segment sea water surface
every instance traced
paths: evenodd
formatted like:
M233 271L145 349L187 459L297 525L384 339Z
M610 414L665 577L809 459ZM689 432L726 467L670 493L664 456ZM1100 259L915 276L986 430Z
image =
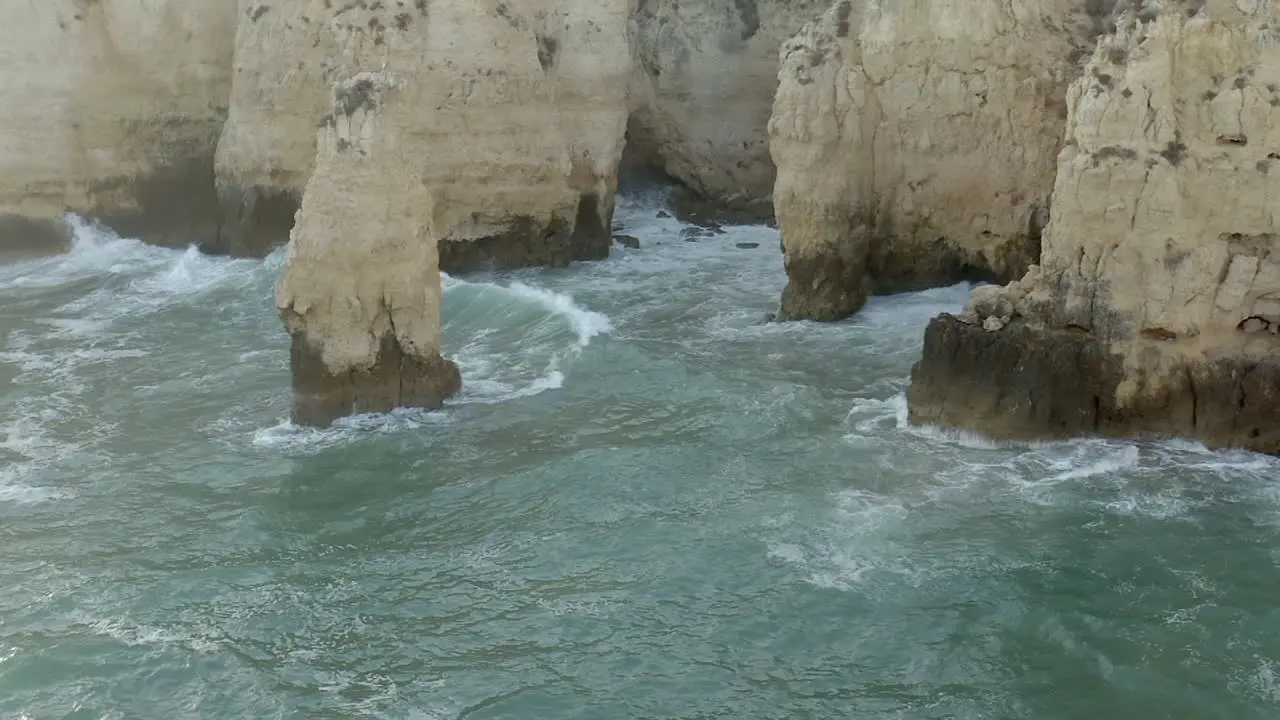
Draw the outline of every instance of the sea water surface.
M1280 718L1280 462L1262 455L1208 451L1189 443L1076 442L1011 446L906 426L903 392L929 316L961 306L967 286L875 299L858 317L836 324L761 324L784 284L776 230L748 226L690 243L654 206L633 200L621 205L616 221L643 246L569 268L445 279L445 343L464 371L465 390L442 411L355 417L323 431L288 424L287 340L273 312L272 287L284 255L257 263L154 248L80 225L70 254L0 264L0 718L1037 718Z

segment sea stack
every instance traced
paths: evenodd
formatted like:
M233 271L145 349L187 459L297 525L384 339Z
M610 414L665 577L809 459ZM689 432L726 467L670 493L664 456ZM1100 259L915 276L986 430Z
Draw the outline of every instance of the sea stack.
M566 264L575 259L605 257L611 242L610 224L626 119L626 78L631 66L626 37L629 0L580 7L565 0L546 0L535 7L499 4L493 14L478 14L470 2L433 2L427 13L372 4L343 27L353 36L342 45L362 50L348 61L352 67L377 66L335 84L329 112L320 121L316 157L291 236L291 250L277 293L277 306L293 338L294 420L299 423L324 424L342 415L410 406L435 407L459 389L458 369L440 354L440 271Z
M963 314L936 317L926 331L923 357L914 369L908 398L911 422L975 430L1000 438L1058 438L1086 434L1113 436L1176 435L1197 439L1212 447L1235 446L1268 452L1280 452L1280 250L1274 198L1280 195L1280 46L1275 35L1280 9L1271 3L1208 2L1151 4L1124 12L1114 31L1101 39L1082 76L1071 86L1065 148L1060 153L1051 216L1038 266L1006 287L979 287Z

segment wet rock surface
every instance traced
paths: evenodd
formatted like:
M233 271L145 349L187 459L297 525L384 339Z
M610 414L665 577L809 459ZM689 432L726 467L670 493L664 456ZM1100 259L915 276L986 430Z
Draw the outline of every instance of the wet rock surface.
M293 335L291 350L291 369L293 381L292 420L299 425L325 426L342 417L357 414L386 412L400 407L437 408L460 390L462 381L458 365L434 352L424 356L404 352L393 334L382 338L376 358L370 366L335 372L324 363L319 352L309 345L305 335Z
M909 419L912 423L968 430L1001 440L1063 439L1085 435L1113 437L1192 437L1211 447L1237 447L1280 454L1280 424L1275 421L1280 399L1280 354L1254 360L1236 357L1206 358L1182 366L1179 372L1126 399L1121 385L1130 377L1123 359L1091 333L1078 330L1047 330L1017 320L997 333L944 314L928 325L921 360L913 367L908 397Z

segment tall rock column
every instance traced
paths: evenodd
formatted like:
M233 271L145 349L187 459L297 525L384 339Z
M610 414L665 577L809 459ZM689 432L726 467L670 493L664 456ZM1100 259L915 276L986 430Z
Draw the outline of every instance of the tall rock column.
M1274 198L1280 197L1280 48L1275 31L1280 13L1271 3L1209 2L1146 4L1124 14L1115 33L1104 37L1070 94L1066 145L1059 156L1052 214L1039 263L1023 279L1004 288L979 287L962 315L937 317L926 331L923 357L914 370L908 398L912 422L973 429L1004 438L1050 438L1079 435L1185 435L1215 446L1229 445L1280 452L1280 235Z
M335 87L332 110L319 133L317 166L307 186L292 238L289 256L277 288L277 306L292 339L293 421L318 426L352 413L381 412L403 406L438 407L461 387L458 366L440 355L440 304L442 295L436 240L430 222L432 197L403 151L416 109L405 92L405 79L389 73L363 73Z
M773 157L779 170L773 198L782 235L789 282L782 299L782 319L836 320L857 311L869 294L916 290L971 279L1010 279L1020 276L1037 257L1066 116L1065 94L1108 9L1108 3L1081 3L1070 0L904 0L893 3L841 0L782 47L779 86L769 127Z
M237 13L234 3L179 0L47 0L10 3L0 28L0 93L6 101L0 112L0 243L21 241L21 235L56 235L56 220L67 211L94 216L123 234L169 245L202 243L216 235L219 221L213 186L213 158L217 139L227 113Z
M385 410L402 405L436 406L459 386L456 367L439 357L439 270L555 264L608 254L610 220L627 114L626 79L631 63L625 36L630 0L584 4L571 0L539 0L517 8L498 1L482 13L471 0L435 0L404 7L375 3L342 11L350 67L376 67L335 85L330 110L321 120L315 168L302 196L286 268L278 287L277 306L293 338L294 416L299 423L321 424L347 413Z

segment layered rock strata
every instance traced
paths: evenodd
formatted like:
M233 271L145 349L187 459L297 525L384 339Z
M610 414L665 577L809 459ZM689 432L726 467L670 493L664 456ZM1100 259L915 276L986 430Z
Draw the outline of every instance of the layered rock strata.
M213 187L213 161L217 138L227 114L236 16L234 3L193 3L186 0L47 0L11 4L0 27L0 95L6 99L0 120L0 243L31 245L61 244L65 237L56 220L69 211L95 216L123 234L161 244L180 245L214 238L219 222Z
M1237 446L1270 452L1280 451L1280 333L1280 236L1273 200L1280 191L1280 49L1275 29L1280 13L1269 4L1211 0L1204 3L1148 3L1125 12L1114 33L1101 39L1083 76L1071 86L1066 146L1059 156L1053 208L1039 265L1007 288L979 288L962 314L937 317L926 330L923 358L914 369L908 399L912 422L971 429L1002 438L1039 438L1091 434L1114 436L1177 435L1195 438L1211 446Z
M631 111L627 149L628 163L652 168L679 183L681 190L676 196L676 210L693 217L757 221L771 219L775 168L769 152L767 126L777 85L779 46L824 9L829 0L702 0L693 3L676 0L640 0L630 27L636 63L631 79Z
M1020 276L1038 255L1066 114L1065 93L1110 6L1059 0L870 3L841 0L782 47L778 89L768 130L778 174L774 197L789 281L782 299L781 318L835 320L855 312L870 294L906 291L976 279L1011 279Z

